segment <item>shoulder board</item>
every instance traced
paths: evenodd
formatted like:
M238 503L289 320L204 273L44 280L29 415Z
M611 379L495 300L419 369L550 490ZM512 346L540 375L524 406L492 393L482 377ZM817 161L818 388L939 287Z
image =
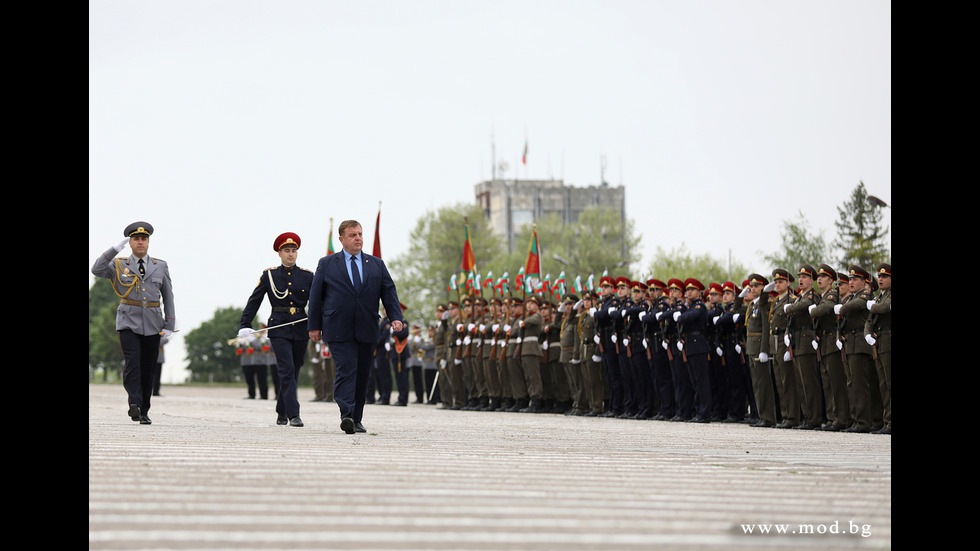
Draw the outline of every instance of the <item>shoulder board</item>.
M301 270L308 272L313 273L313 271L309 269L297 266L295 266Z
M278 266L275 266L267 268L264 271L276 270L280 267Z

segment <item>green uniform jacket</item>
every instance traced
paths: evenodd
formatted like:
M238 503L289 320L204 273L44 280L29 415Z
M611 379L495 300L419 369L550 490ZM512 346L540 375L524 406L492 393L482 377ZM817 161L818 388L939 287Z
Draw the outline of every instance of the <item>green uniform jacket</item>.
M844 342L844 350L847 355L858 353L872 355L872 347L864 340L864 326L870 314L867 308L867 301L873 297L867 288L847 296L842 303L840 313L844 320L842 335Z
M891 289L881 291L876 303L871 310L864 329L865 334L872 334L877 340L877 345L879 353L891 352Z
M815 339L815 333L812 320L808 310L819 298L815 290L811 288L796 298L787 309L787 314L791 317L790 328L794 355L815 355L817 351L812 344Z
M746 303L745 325L746 329L746 355L752 357L756 357L763 352L770 356L769 321L769 305L768 294L763 292L757 301Z
M542 356L543 352L540 345L543 321L542 316L538 313L524 316L523 325L520 329L521 349L521 356Z

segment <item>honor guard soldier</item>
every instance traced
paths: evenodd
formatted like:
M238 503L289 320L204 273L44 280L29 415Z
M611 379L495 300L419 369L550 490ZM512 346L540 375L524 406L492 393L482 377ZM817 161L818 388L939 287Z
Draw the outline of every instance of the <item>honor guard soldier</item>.
M872 356L873 349L864 338L864 324L870 314L867 308L867 301L873 299L869 288L870 276L864 268L858 265L850 265L848 275L850 293L842 299L842 303L834 307L835 313L841 317L839 336L840 346L845 356L845 367L848 377L849 400L854 419L853 425L844 432L870 432L872 424L872 411L870 381L871 371L875 369Z
M647 328L645 332L646 349L651 364L653 383L658 404L656 414L652 419L659 420L668 420L676 416L675 394L671 372L671 367L663 328L666 323L664 313L672 308L665 294L667 290L667 284L655 278L651 278L646 281L650 295L650 305L648 311L642 316L641 320Z
M747 278L748 282L740 295L747 299L745 320L746 336L745 352L748 360L753 392L759 415L759 422L749 425L755 427L774 427L776 422L775 397L772 378L770 371L769 355L771 342L769 336L769 292L774 287L764 276L754 273Z
M300 408L297 396L297 379L305 358L309 336L306 324L302 322L307 319L306 308L314 275L312 271L297 266L296 261L301 241L297 233L288 232L280 234L274 241L273 248L280 258L282 264L264 270L243 311L240 321L239 338L245 338L252 334L251 325L264 297L268 297L272 309L268 321L268 334L275 357L279 383L276 399L277 424L303 427L303 422L299 416Z
M615 309L610 314L614 321L614 345L617 351L618 369L623 400L623 408L618 417L623 418L632 418L636 413L636 405L634 395L635 390L633 378L633 371L632 362L630 357L631 353L627 345L625 310L632 305L630 299L630 289L632 282L627 277L617 277L615 281L617 304Z
M797 276L801 290L795 300L783 306L790 323L784 340L790 348L797 372L800 391L800 403L803 414L803 420L795 429L816 429L822 426L824 413L821 403L821 388L817 358L816 334L812 320L809 314L809 307L815 304L820 298L812 287L818 271L809 264L800 264Z
M689 278L684 283L687 302L686 308L675 310L673 316L678 325L680 336L678 350L686 360L695 395L695 415L690 421L704 423L710 422L713 407L711 389L709 358L711 344L703 333L708 323L706 307L701 298L701 293L705 286L695 278Z
M452 393L448 365L452 363L451 360L447 361L448 339L448 306L439 303L436 307L435 328L433 333L434 357L438 377L432 384L438 388L438 394L442 403L441 409L446 409L452 406Z
M123 384L128 396L128 416L142 424L151 424L148 414L153 388L161 336L169 337L175 329L175 313L172 283L167 262L148 255L149 238L154 229L148 222L133 222L123 230L124 239L98 257L92 267L92 273L98 277L109 279L113 290L120 299L115 324L124 358ZM114 257L128 244L133 253L127 257Z
M800 424L800 414L798 380L790 349L786 343L789 321L784 307L791 302L793 298L788 285L794 281L794 277L786 269L776 268L772 273L776 296L770 301L769 322L770 331L769 336L774 373L777 385L776 389L783 422L778 424L776 428L794 428Z
M524 373L522 361L520 354L520 323L524 316L524 300L520 297L513 297L509 298L510 321L503 326L504 338L503 347L507 361L508 376L511 386L511 391L514 396L515 404L507 411L518 412L529 407L528 385Z
M588 409L582 415L589 416L597 416L602 414L603 410L604 391L602 381L602 359L598 348L596 326L594 315L596 309L594 305L598 297L593 290L585 290L579 307L578 320L578 335L580 342L580 352L584 393L583 409Z
M671 377L673 382L677 412L671 421L690 421L696 413L694 389L684 355L679 346L684 337L681 331L684 328L678 325L674 315L686 309L684 293L685 293L684 282L678 278L668 279L668 288L670 308L661 315L661 320L665 320L664 331L666 339L668 356L671 367Z
M820 430L839 431L848 428L852 422L848 394L846 373L841 351L837 349L838 319L833 308L840 303L840 293L838 289L838 272L826 264L821 264L817 270L816 282L820 292L812 306L807 308L814 325L825 405L826 414L828 422Z
M529 406L519 411L526 413L544 413L543 402L543 383L541 375L540 364L543 353L539 339L543 325L543 318L538 311L542 301L536 296L531 295L526 301L525 307L528 313L518 322L520 328L518 346L530 401Z
M626 307L622 310L624 317L624 344L627 350L631 368L632 390L632 396L634 404L634 413L631 418L640 419L649 419L655 416L655 394L650 363L644 343L645 330L647 326L641 320L646 316L648 309L646 295L648 288L647 284L641 281L631 281L630 298Z
M559 335L560 343L560 354L559 361L564 369L569 388L570 407L565 413L569 415L582 415L588 411L580 352L579 321L579 311L574 307L580 302L576 294L569 294L563 298L558 310L561 315Z
M745 417L747 402L747 389L751 384L743 346L743 339L745 311L743 300L738 296L742 290L733 282L727 281L722 284L722 298L723 312L719 318L717 324L719 342L725 359L725 370L728 383L728 409L725 422L741 422Z
M883 406L883 425L881 429L875 431L876 434L891 434L891 411L890 407L891 373L891 292L890 284L891 272L890 264L884 263L878 265L876 272L879 285L879 293L876 298L867 302L870 315L865 324L865 340L872 346L877 370Z
M707 287L708 291L706 304L708 321L705 330L705 334L709 342L709 361L712 401L712 421L724 421L728 414L730 394L728 376L725 366L725 358L720 339L720 333L716 323L724 311L722 299L723 290L720 283L710 283Z
M459 302L450 300L448 309L447 358L447 364L450 375L452 392L442 396L449 407L455 410L462 409L466 404L466 388L464 379L462 353L463 321Z
M596 323L599 349L603 360L610 394L608 403L602 415L608 417L621 415L624 410L623 380L620 373L618 343L618 338L616 334L616 320L612 314L618 310L620 301L616 293L616 281L608 276L603 276L600 280L600 290L601 294L600 303L594 315Z

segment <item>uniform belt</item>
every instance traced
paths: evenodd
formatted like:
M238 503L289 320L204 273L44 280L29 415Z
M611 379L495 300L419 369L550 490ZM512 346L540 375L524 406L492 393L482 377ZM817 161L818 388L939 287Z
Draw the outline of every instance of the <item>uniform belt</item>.
M747 332L747 336L752 337L759 337L763 335L763 333L761 332Z
M305 313L305 309L301 307L273 307L271 311L273 312L286 313L292 314Z
M120 303L123 304L135 306L139 306L143 308L151 307L154 308L159 307L160 305L159 301L143 301L128 299L121 299Z
M522 338L523 342L536 341L538 340L538 337L536 336L527 336Z

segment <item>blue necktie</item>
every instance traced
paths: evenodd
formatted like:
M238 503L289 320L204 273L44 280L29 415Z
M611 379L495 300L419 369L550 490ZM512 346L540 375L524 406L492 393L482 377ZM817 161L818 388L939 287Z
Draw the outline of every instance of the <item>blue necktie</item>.
M361 283L359 271L357 267L356 261L356 257L352 255L351 260L351 265L352 281L355 293L359 292L359 288Z

